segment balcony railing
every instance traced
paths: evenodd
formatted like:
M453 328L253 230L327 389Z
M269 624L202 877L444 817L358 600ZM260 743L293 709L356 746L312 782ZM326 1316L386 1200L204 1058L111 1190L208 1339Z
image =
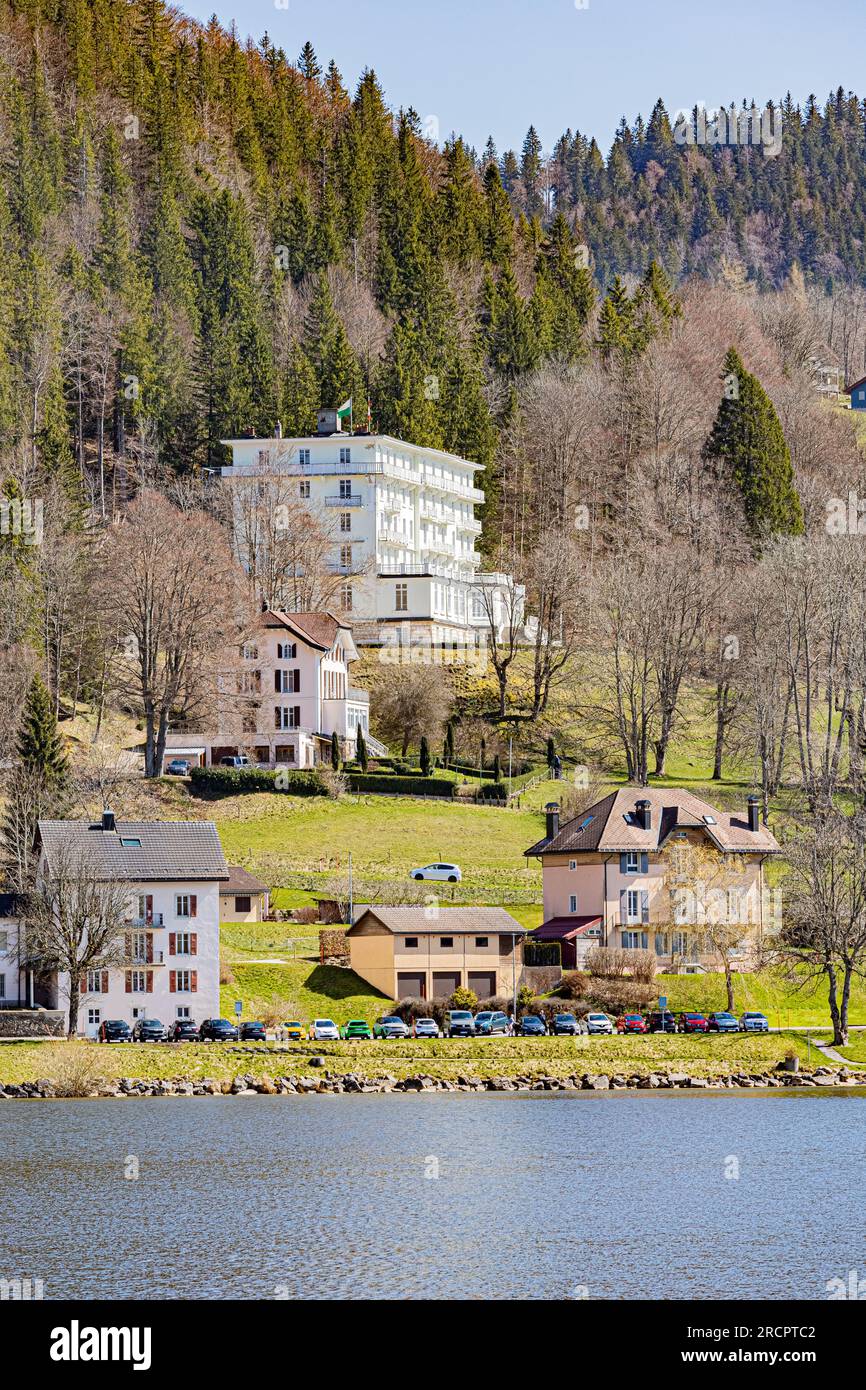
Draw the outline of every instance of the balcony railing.
M136 916L127 920L126 925L128 929L137 929L160 928L164 926L164 917L162 913L151 913L144 916Z
M165 954L163 950L152 952L152 959L143 958L138 952L134 952L132 956L126 963L124 968L131 969L144 969L151 968L155 966L163 966L165 963Z
M361 494L352 493L348 496L329 496L325 497L324 502L327 507L344 508L361 508L364 504L363 498Z

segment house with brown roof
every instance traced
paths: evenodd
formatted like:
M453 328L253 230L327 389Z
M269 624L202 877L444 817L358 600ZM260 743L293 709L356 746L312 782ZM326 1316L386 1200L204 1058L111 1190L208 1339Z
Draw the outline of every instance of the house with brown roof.
M269 893L268 886L240 865L228 865L228 879L221 882L219 892L220 922L242 923L247 922L254 923L264 921L268 915L269 905Z
M369 693L351 685L350 666L359 657L348 622L328 612L285 612L268 610L263 612L226 676L222 677L216 701L218 728L196 734L185 728L168 733L164 764L183 757L195 766L218 765L223 758L244 755L253 763L273 767L304 768L330 762L332 734L336 732L344 758L354 757L359 726L369 736Z
M514 992L520 986L523 969L523 941L527 931L503 909L494 907L368 906L346 931L352 970L390 999L408 998L447 999L458 987L468 987L481 999Z
M564 968L579 966L592 945L654 951L661 968L698 969L710 965L714 952L709 928L720 922L743 926L742 945L730 951L740 969L750 967L769 927L764 864L782 852L773 834L760 820L758 799L750 796L744 811L722 812L686 790L628 787L618 789L561 825L558 804L546 807L546 835L524 852L541 860L543 876L544 924L532 935L535 939L561 941ZM687 882L679 849L692 846L700 853L705 883Z

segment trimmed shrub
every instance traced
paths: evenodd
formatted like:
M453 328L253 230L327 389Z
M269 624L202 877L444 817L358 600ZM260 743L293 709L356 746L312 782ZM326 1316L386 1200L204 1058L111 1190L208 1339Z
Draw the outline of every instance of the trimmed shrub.
M190 784L195 795L211 799L235 795L259 792L281 792L298 797L327 795L327 790L317 770L262 769L258 768L238 769L229 768L197 767L190 771Z
M491 783L482 783L477 790L476 794L478 801L494 801L504 803L507 798L507 789L504 783L500 782L493 782Z
M561 964L561 944L557 941L536 941L527 938L524 942L524 963L528 966L557 966Z
M474 991L466 987L461 986L453 992L447 1002L447 1009L466 1010L476 1010L478 1006L478 997Z
M352 792L389 792L393 794L420 795L453 798L455 785L452 781L433 777L421 779L417 776L406 776L365 774L349 774L348 781Z

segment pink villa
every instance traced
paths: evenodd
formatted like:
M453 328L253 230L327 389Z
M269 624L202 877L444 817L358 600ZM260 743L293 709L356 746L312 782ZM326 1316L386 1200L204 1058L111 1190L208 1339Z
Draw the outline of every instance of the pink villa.
M700 922L743 923L743 942L731 954L738 969L750 969L771 924L764 879L764 860L782 853L771 831L760 823L758 799L750 796L744 812L722 812L685 790L620 787L561 826L558 804L546 807L546 835L524 853L542 861L544 920L531 939L561 942L563 969L579 967L592 946L654 951L661 969L700 970L710 967L712 951ZM710 849L720 857L712 885L695 915L673 869L671 851L684 843Z

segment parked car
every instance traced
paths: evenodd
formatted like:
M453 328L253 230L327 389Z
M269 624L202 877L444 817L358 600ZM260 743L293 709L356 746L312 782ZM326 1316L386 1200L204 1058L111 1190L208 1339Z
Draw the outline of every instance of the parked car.
M707 1017L701 1013L689 1012L681 1012L678 1016L678 1027L680 1032L688 1034L699 1033L704 1033L708 1031L709 1025Z
M175 1042L189 1041L194 1042L200 1040L199 1027L192 1019L181 1019L174 1022L168 1030L168 1041Z
M536 1015L527 1014L520 1019L517 1025L516 1032L518 1036L542 1036L546 1035L547 1030L542 1018Z
M238 756L225 756L220 759L220 766L237 769L248 768L252 766L250 759L244 755Z
M409 1029L403 1020L398 1015L387 1015L378 1020L374 1026L373 1033L374 1037L386 1039L393 1038L407 1038L409 1034Z
M132 1040L138 1042L161 1042L165 1040L166 1031L164 1026L159 1019L137 1019L132 1028Z
M132 1040L132 1033L128 1024L122 1020L104 1020L100 1025L97 1039L101 1042L128 1042Z
M189 761L185 759L173 759L166 765L166 775L176 775L185 776L189 775L191 769L191 765Z
M440 1030L435 1020L431 1018L419 1018L414 1021L413 1028L413 1036L417 1038L439 1038L441 1034Z
M575 1015L568 1012L563 1012L555 1014L552 1030L555 1036L571 1035L575 1036L580 1033L580 1025Z
M340 1033L335 1023L332 1020L325 1018L314 1020L310 1027L309 1034L310 1039L316 1041L323 1041L328 1040L339 1041L340 1037Z
M711 1013L708 1017L708 1031L729 1032L735 1032L739 1031L739 1023L736 1017L732 1014L725 1011Z
M598 1012L593 1012L586 1015L586 1026L588 1034L613 1034L614 1030L614 1026L611 1020L606 1014Z
M301 1040L304 1036L304 1027L298 1020L284 1022L282 1026L285 1031L288 1040Z
M743 1014L739 1021L740 1031L765 1033L769 1033L769 1024L768 1020L764 1014L756 1011L748 1011Z
M479 1012L475 1016L475 1035L489 1036L495 1034L508 1035L508 1017L501 1011L484 1010Z
M264 1024L260 1022L246 1022L241 1025L240 1034L241 1040L250 1041L250 1040L261 1041L266 1041L267 1034Z
M227 1019L217 1018L204 1020L199 1030L199 1036L201 1041L236 1041L238 1036L238 1028Z
M445 1014L445 1037L475 1036L475 1025L471 1011L463 1010L451 1010Z
M672 1012L668 1010L651 1012L646 1019L647 1027L646 1031L653 1033L675 1033L677 1029L677 1022Z
M462 880L462 872L457 864L445 863L434 863L423 867L414 869L410 872L410 877L416 880L435 880L453 882L458 882Z
M373 1040L373 1032L368 1023L364 1020L350 1020L344 1026L342 1030L342 1038L345 1040Z
M624 1014L617 1019L616 1026L617 1032L623 1034L645 1034L648 1030L647 1022L641 1014Z

